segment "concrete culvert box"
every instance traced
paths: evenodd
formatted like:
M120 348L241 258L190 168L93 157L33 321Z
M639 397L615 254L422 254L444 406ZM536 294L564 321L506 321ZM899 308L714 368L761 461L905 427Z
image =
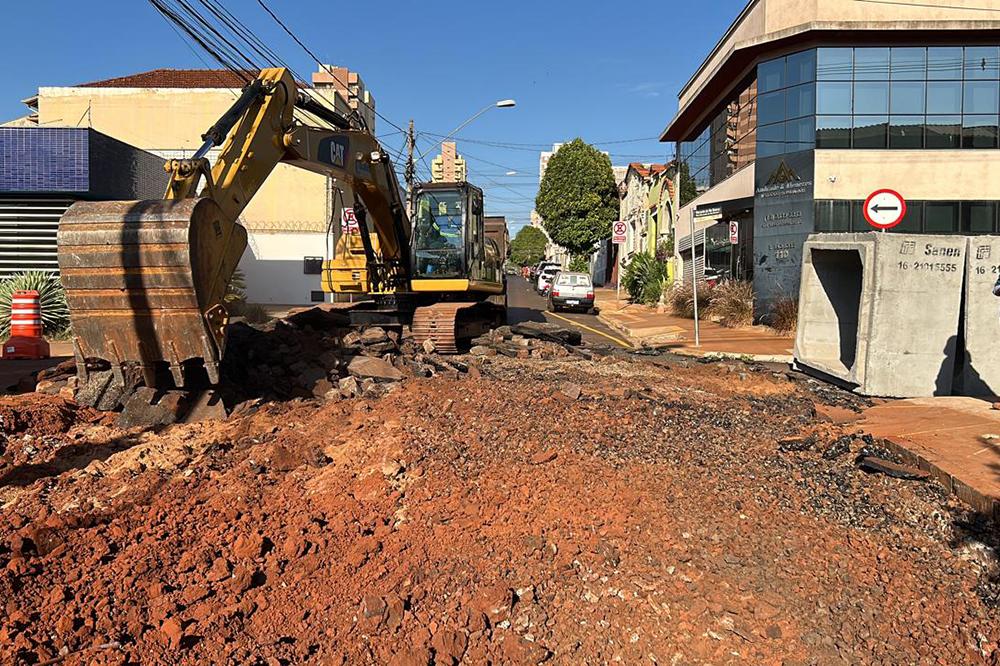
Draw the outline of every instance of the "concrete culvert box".
M915 397L952 394L967 240L960 236L938 236L882 233L811 235L804 246L795 357L798 367L838 381L865 395L892 397Z
M1000 354L996 348L1000 339L1000 300L992 294L993 287L1000 275L1000 236L977 236L968 238L962 325L962 335L964 339L964 352L960 352L959 359L961 363L961 391L963 395L978 396L994 396L1000 394Z

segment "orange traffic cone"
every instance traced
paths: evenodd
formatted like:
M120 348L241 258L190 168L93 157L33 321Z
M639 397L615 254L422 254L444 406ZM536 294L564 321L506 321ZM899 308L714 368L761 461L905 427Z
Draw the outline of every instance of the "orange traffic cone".
M38 292L33 290L26 291L15 291L12 296L11 309L11 335L3 345L0 355L3 359L38 359L49 358L50 354L49 344L42 336L42 328L41 312Z

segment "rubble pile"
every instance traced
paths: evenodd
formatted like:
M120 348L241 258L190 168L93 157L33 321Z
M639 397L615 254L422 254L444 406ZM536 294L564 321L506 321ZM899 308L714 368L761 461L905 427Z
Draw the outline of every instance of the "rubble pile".
M287 394L300 389L302 399L245 402L225 422L177 424L155 431L124 433L112 422L69 425L78 447L115 445L98 458L64 459L28 483L0 486L0 663L131 664L219 663L274 664L328 663L427 664L486 663L996 663L1000 635L994 540L975 528L972 514L932 484L860 470L855 458L884 456L877 442L816 421L817 399L806 387L764 369L695 363L670 366L609 356L587 361L554 339L498 329L476 345L487 349L526 347L528 359L501 353L447 359L454 372L435 366L437 355L375 331L344 341L336 360L336 400L307 397L295 373L273 373L272 353L308 356L305 325L279 331L288 351L260 350L253 367ZM344 398L340 381L373 379L356 397ZM404 381L427 365L437 375L428 381ZM374 378L387 367L405 379Z

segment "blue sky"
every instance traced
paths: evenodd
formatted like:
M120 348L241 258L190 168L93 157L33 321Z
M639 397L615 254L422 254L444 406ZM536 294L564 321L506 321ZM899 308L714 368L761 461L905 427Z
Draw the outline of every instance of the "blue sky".
M527 221L537 187L539 148L579 136L591 142L646 140L605 144L614 164L664 160L673 149L654 140L676 110L676 93L745 4L745 0L617 4L597 1L509 0L503 2L438 0L352 3L327 0L265 0L312 50L327 62L358 70L376 99L379 112L401 127L414 118L422 151L430 149L436 134L445 134L481 108L500 98L516 98L517 108L491 110L459 133L458 149L468 158L471 181L485 187L488 213L507 215L514 231ZM7 94L0 99L0 120L24 115L22 100L42 85L69 85L161 67L185 68L206 66L145 0L37 0L5 3L2 54L9 64ZM301 74L316 70L313 61L270 20L254 0L221 0ZM399 149L403 136L381 119L376 129L391 150ZM484 143L463 142L461 137Z

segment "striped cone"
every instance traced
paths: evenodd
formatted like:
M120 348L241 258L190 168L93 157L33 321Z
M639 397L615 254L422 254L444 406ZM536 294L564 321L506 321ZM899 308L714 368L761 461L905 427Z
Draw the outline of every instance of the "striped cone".
M0 355L3 359L36 359L49 358L50 353L49 344L43 337L43 330L38 291L16 291L12 294L11 309L11 327L10 336L3 346Z

